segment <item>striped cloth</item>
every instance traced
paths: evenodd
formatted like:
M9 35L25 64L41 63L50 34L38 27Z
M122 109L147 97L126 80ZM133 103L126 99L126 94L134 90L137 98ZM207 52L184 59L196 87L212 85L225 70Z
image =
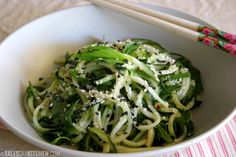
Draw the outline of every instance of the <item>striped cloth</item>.
M161 157L236 157L236 114L226 125L222 127L213 134L197 143L171 154L162 155Z
M197 143L178 151L173 153L167 154L160 156L161 157L236 157L236 114L228 123L213 134ZM0 122L0 128L5 129L3 125L2 126Z

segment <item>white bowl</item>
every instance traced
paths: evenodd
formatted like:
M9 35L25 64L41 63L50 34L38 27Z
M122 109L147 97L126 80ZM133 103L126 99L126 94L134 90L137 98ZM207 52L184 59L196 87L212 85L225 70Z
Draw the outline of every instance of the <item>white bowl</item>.
M224 124L225 121L234 115L236 100L235 90L236 88L236 58L217 50L213 49L156 28L144 23L112 11L103 9L90 5L69 9L53 13L38 19L26 25L18 30L3 41L0 48L0 118L9 129L20 137L27 141L44 149L60 151L65 156L74 156L93 157L112 156L116 157L127 156L127 154L112 154L92 153L73 150L49 144L39 137L35 131L30 125L25 117L22 105L22 95L29 80L36 81L38 77L43 76L51 71L55 60L62 57L68 51L74 51L81 46L90 43L96 38L103 39L111 41L119 39L131 38L135 37L151 39L159 42L172 52L180 53L189 58L192 62L201 72L205 91L203 95L203 104L193 112L193 118L196 128L196 134L191 138L179 144L161 149L151 151L129 154L129 157L148 156L158 155L179 149L195 142L207 136ZM202 23L204 22L195 18L179 12L165 8L160 7L148 6L148 7Z

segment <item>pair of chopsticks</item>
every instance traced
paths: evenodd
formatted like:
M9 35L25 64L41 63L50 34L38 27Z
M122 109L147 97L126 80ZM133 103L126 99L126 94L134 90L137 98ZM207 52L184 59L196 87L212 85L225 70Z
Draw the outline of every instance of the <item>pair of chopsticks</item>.
M88 0L97 5L109 8L124 14L135 18L153 25L166 30L177 34L195 41L199 41L205 45L210 46L214 48L219 49L231 54L236 55L236 35L228 33L212 28L190 21L164 13L141 7L137 5L126 2L123 2L115 0Z

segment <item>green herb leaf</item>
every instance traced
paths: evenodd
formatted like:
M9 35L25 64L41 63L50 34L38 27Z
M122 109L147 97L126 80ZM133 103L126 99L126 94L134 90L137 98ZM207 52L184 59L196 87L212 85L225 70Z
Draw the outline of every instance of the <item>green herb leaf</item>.
M77 58L82 60L89 61L95 61L102 60L106 61L110 63L123 63L123 60L128 58L118 51L114 49L104 46L95 46L87 48L88 52L80 54L77 54Z
M172 139L165 129L164 129L159 125L158 124L155 128L155 131L156 135L160 137L168 143L171 143L173 140Z

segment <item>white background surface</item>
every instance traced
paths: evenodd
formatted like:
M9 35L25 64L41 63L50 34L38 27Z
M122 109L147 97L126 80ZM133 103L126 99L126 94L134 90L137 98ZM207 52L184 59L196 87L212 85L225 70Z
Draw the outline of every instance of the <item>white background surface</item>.
M197 17L206 21L218 28L222 30L227 32L236 34L236 0L125 0L128 2L137 2L163 6L179 10L187 13ZM22 25L38 17L42 16L51 12L65 8L73 7L84 4L87 4L87 2L82 0L0 0L0 42L7 36ZM0 130L0 152L7 149L26 150L39 150L39 149L25 142L8 131Z

